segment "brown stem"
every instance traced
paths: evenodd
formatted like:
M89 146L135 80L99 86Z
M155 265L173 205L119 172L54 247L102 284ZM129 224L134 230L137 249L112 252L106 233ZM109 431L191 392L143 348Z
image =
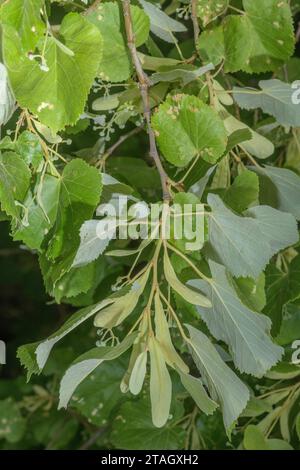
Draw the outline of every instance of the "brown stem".
M143 69L140 61L138 55L135 43L130 7L130 0L122 0L123 13L128 47L130 51L132 62L138 78L140 91L143 103L144 115L146 121L149 139L150 148L149 152L154 161L160 176L162 187L164 200L170 200L171 198L168 186L168 177L163 167L157 150L154 132L151 125L151 112L149 91L150 85L150 81Z
M193 24L194 38L195 47L197 48L197 43L200 32L200 31L197 14L197 0L191 0L191 7L192 11L191 16L192 22Z
M141 127L137 127L127 133L120 136L120 137L111 147L106 150L102 158L102 159L106 160L121 144L129 138L136 134L137 134L142 131L142 128Z
M101 427L93 434L91 436L79 449L80 450L87 450L103 435L107 429L106 427Z
M296 42L297 44L300 40L300 22L298 22L298 26L297 28L295 38L296 36Z

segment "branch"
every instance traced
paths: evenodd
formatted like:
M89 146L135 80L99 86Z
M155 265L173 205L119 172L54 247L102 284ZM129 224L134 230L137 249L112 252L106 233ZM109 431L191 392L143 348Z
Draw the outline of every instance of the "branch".
M130 51L132 62L138 78L140 91L143 103L143 111L147 126L149 140L150 150L149 152L154 161L160 176L163 193L163 200L170 200L171 198L168 186L168 177L163 167L157 150L154 131L151 126L151 112L149 91L150 85L150 81L143 69L140 61L138 55L135 43L130 7L130 0L122 0L123 13L124 17L126 34L128 47Z
M104 434L107 429L106 427L101 427L93 434L91 436L78 450L86 450L90 448L98 439L100 437Z
M191 10L192 8L191 17L193 25L194 39L194 40L196 51L197 49L197 44L198 38L200 34L200 30L198 21L197 12L197 0L191 0Z
M120 136L118 140L108 149L105 151L103 156L102 159L107 159L121 144L129 138L136 134L137 134L143 130L143 128L141 127L137 127L127 133Z

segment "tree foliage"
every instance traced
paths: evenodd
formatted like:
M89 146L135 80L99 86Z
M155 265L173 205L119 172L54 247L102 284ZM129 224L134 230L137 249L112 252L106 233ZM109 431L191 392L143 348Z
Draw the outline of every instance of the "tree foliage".
M46 328L39 328L43 311L36 317L36 329L30 329L16 353L30 380L26 386L23 378L0 381L0 440L2 446L69 448L86 445L79 436L82 424L88 445L134 449L188 449L209 448L280 449L299 448L300 426L300 370L295 341L300 339L299 227L300 215L300 85L295 79L300 70L295 27L300 8L298 0L132 1L7 0L0 2L2 48L0 70L1 85L0 198L2 224L9 227L11 238L38 259L46 294L66 313L62 322L48 321ZM179 240L175 235L179 206L191 208L183 222L188 228ZM147 207L159 202L158 220L151 222ZM120 214L122 201L130 207L130 218L125 224ZM139 238L133 228L145 225L147 237ZM119 210L116 222L107 210L108 204ZM132 235L117 238L126 226ZM6 386L17 388L7 399ZM168 227L171 237L162 236Z

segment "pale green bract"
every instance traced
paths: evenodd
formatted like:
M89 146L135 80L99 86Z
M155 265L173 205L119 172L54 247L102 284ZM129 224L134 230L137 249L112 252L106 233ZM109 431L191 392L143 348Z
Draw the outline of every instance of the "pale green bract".
M261 159L265 159L271 156L274 152L274 144L264 136L255 131L248 126L231 115L226 115L224 122L225 129L229 135L239 130L249 130L251 134L251 139L242 142L238 144L241 149L246 151L257 158Z
M172 384L162 349L159 343L155 338L151 338L149 342L150 362L151 367L150 386L150 392L153 424L159 428L165 425L169 417L170 411L172 392Z
M143 0L139 0L139 2L147 14L150 19L151 31L157 36L165 41L173 43L176 42L176 38L175 38L173 33L178 32L182 32L186 31L186 27L181 23L168 16L168 15L151 3L147 1Z

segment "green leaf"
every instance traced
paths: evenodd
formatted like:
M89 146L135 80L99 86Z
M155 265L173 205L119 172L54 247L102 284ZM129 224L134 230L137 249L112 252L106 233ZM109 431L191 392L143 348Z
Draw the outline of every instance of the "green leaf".
M21 440L25 432L26 427L26 423L20 412L18 405L12 398L8 398L5 400L0 400L0 439L6 439L8 442L15 443Z
M70 406L74 407L78 412L84 416L93 424L97 426L104 426L109 419L112 410L124 399L120 389L120 383L124 370L124 366L123 361L118 360L114 360L113 367L109 362L105 362L98 368L93 371L78 387L70 402Z
M209 3L205 0L197 0L197 16L201 19L204 26L215 20L217 17L224 13L229 4L229 0L211 0Z
M72 266L77 267L83 266L95 260L104 252L112 238L114 238L117 226L115 219L105 218L101 220L88 220L80 227L80 244L74 260Z
M248 425L245 431L243 444L246 450L268 450L268 446L265 438L263 434L257 426L253 425Z
M59 179L46 173L43 179L39 184L37 190L38 195L34 195L30 192L28 192L23 204L27 212L27 224L18 223L13 226L13 236L15 241L23 241L29 248L39 250L40 252L42 243L55 221L57 213L57 204L59 192Z
M37 363L35 352L39 344L39 342L35 342L37 343L33 343L20 346L17 351L17 357L20 361L21 365L26 369L27 373L27 380L28 382L33 374L38 374L40 373L40 369Z
M60 387L59 404L58 408L66 408L74 392L80 383L100 365L103 361L116 359L131 347L136 337L136 333L133 333L125 337L125 339L115 347L96 347L77 358L67 370L61 381Z
M11 0L2 4L0 12L0 19L2 24L6 26L7 25L13 27L17 32L21 42L22 48L26 51L33 51L38 41L44 34L46 27L41 18L41 10L44 5L44 0Z
M216 166L216 170L213 176L210 186L212 190L216 190L220 189L222 190L226 190L229 188L230 184L231 177L230 170L230 162L229 155L225 155Z
M119 449L135 450L139 449L144 450L171 450L180 449L184 447L185 432L180 425L176 426L176 421L183 417L184 411L182 405L176 402L171 408L172 419L169 419L165 426L161 428L155 427L152 423L150 406L148 396L140 399L132 401L128 401L120 407L117 420L115 419L112 426L111 439L114 446Z
M43 154L41 144L39 139L36 134L28 131L24 131L19 136L15 146L15 150L24 160L28 165L33 165L31 166L36 170L43 159Z
M46 363L53 346L82 323L97 313L97 312L113 301L109 298L94 305L82 309L73 314L56 332L49 336L46 340L21 346L18 350L18 356L22 364L26 367L29 379L32 374L41 372Z
M281 345L287 345L292 343L300 338L300 306L292 304L293 303L289 303L283 307L283 312L280 330L278 335L275 340Z
M290 141L287 147L286 157L285 164L284 166L294 171L298 174L300 174L300 162L299 149L300 135L300 131L299 129L295 129L293 133L293 137Z
M213 109L194 96L184 95L169 96L165 102L159 106L158 111L153 115L152 122L154 128L159 146L165 158L171 163L179 167L185 167L194 157L199 156L210 163L215 163L223 154L226 148L227 142L226 132L222 121Z
M84 221L92 216L100 198L102 187L101 176L97 169L88 165L87 163L80 159L74 159L65 166L59 182L59 190L57 204L57 210L55 223L51 232L51 239L47 251L48 258L53 260L62 255L71 254L75 255L74 251L78 248L79 230Z
M261 206L252 207L245 211L245 215L252 217L258 221L260 230L265 239L267 239L273 253L276 253L291 245L296 244L299 240L299 234L297 228L297 223L293 215L279 211L268 206L261 205Z
M268 166L252 168L250 169L267 178L273 183L273 191L276 207L283 211L289 212L295 216L297 220L300 220L300 177L292 171L287 169Z
M205 215L204 206L200 203L200 199L195 194L180 192L175 195L173 199L173 205L171 206L170 223L170 243L175 246L181 251L186 252L198 251L202 248L204 243L205 221ZM197 187L199 192L199 184Z
M297 416L296 421L296 430L299 442L300 440L300 412Z
M226 151L226 153L229 153L232 149L233 151L234 147L244 142L252 139L252 135L250 131L250 129L245 128L243 129L239 129L234 131L229 135L228 140Z
M209 329L216 339L224 341L228 346L236 366L241 372L245 372L261 378L267 371L279 361L283 353L283 349L272 343L268 334L271 328L271 323L269 318L251 310L241 302L226 276L226 271L224 267L213 262L211 260L209 264L212 274L212 279L210 282L197 280L189 281L189 284L197 288L206 294L211 301L212 305L212 309L198 309L199 316L205 321Z
M19 218L20 210L15 201L22 203L29 187L31 177L31 173L27 165L20 156L12 152L0 153L0 201L2 210L6 212L7 215L14 217Z
M78 14L70 13L64 17L60 30L60 34L68 48L74 52L74 56L67 55L52 37L48 37L45 53L45 59L46 67L41 68L38 61L30 59L24 52L19 34L12 26L3 26L3 53L13 91L20 105L29 109L33 114L37 115L42 124L47 125L54 133L68 125L74 125L83 111L90 88L96 75L101 57L102 45L101 35L95 26Z
M197 405L199 409L205 413L205 414L210 415L214 413L218 406L218 404L209 398L202 383L201 379L192 376L188 374L184 374L181 371L180 376L182 384L191 396Z
M207 337L201 332L190 325L186 325L189 331L190 337L190 342L189 346L192 356L205 384L209 390L213 400L220 403L223 413L223 418L226 429L229 430L246 406L249 399L249 393L248 389L243 383L222 360L218 353Z
M279 439L267 439L262 432L258 426L254 425L248 425L245 431L243 444L246 450L293 450L290 444L283 440Z
M269 439L267 440L268 450L294 450L292 446L287 442L281 439Z
M99 275L96 263L92 263L88 265L78 268L73 268L68 272L62 276L58 283L54 286L53 295L58 303L63 299L66 300L66 299L75 297L83 293L87 293L93 285L95 280L95 276Z
M137 189L142 190L160 188L160 183L159 176L155 168L149 167L146 162L138 158L124 157L115 157L107 161L107 169L112 175L122 179L126 183Z
M39 137L35 134L27 130L22 132L19 136L17 140L11 140L10 136L5 136L0 143L0 149L11 150L18 154L26 162L28 166L31 165L34 170L37 170L40 164L43 160L43 153Z
M243 303L245 305L252 310L259 312L261 312L266 305L265 282L265 274L263 273L255 280L251 278L247 277L236 278L232 278L233 286L239 297ZM230 279L229 275L228 277L229 281Z
M247 213L252 217L240 217L236 215L228 209L217 195L208 194L208 203L213 211L209 215L209 243L217 257L228 269L235 277L249 277L257 278L263 270L273 255L280 250L297 242L299 237L295 220L291 214L284 213L267 206L259 206L249 209Z
M300 257L299 255L293 259L286 269L279 269L275 264L271 263L266 270L266 296L267 302L264 311L272 320L273 324L272 330L273 334L278 334L282 319L282 310L285 304L297 299L300 295L300 282L299 278L300 270Z
M98 5L96 10L89 13L86 17L89 21L97 27L103 38L103 54L98 71L99 76L102 80L116 82L127 80L130 76L132 72L131 61L126 46L124 26L121 20L120 8L117 3L109 2ZM150 24L147 16L138 6L131 6L131 12L134 32L135 36L135 43L137 47L141 46L148 38Z
M224 33L222 25L212 29L203 31L200 35L197 42L197 48L201 56L207 59L207 61L212 62L216 66L224 59L225 55Z
M50 450L62 450L68 447L76 436L79 429L79 425L78 421L75 417L67 416L63 412L59 411L57 411L53 406L50 411L46 412L38 409L31 417L30 424L34 437L39 445L43 445Z
M247 405L247 406L242 414L242 418L243 417L251 418L260 416L263 414L268 413L272 411L272 405L261 399L257 398L253 396L254 397L251 397Z
M223 197L224 202L236 212L241 213L246 210L249 206L253 205L259 202L259 182L258 177L255 177L254 173L248 170L245 170L236 177L233 183L227 190Z
M294 90L291 85L292 84L285 83L277 79L273 79L271 80L263 80L258 83L261 91L251 88L247 88L233 87L233 94L236 101L241 108L249 110L252 109L261 108L266 113L274 116L279 123L284 126L300 127L300 108L297 104L293 102L293 96Z
M228 16L224 22L225 62L225 72L234 72L241 70L251 73L257 73L275 70L282 61L288 60L293 53L294 49L294 38L293 25L291 13L288 3L284 0L279 8L277 0L243 0L245 14L241 16ZM248 47L244 47L246 43Z

